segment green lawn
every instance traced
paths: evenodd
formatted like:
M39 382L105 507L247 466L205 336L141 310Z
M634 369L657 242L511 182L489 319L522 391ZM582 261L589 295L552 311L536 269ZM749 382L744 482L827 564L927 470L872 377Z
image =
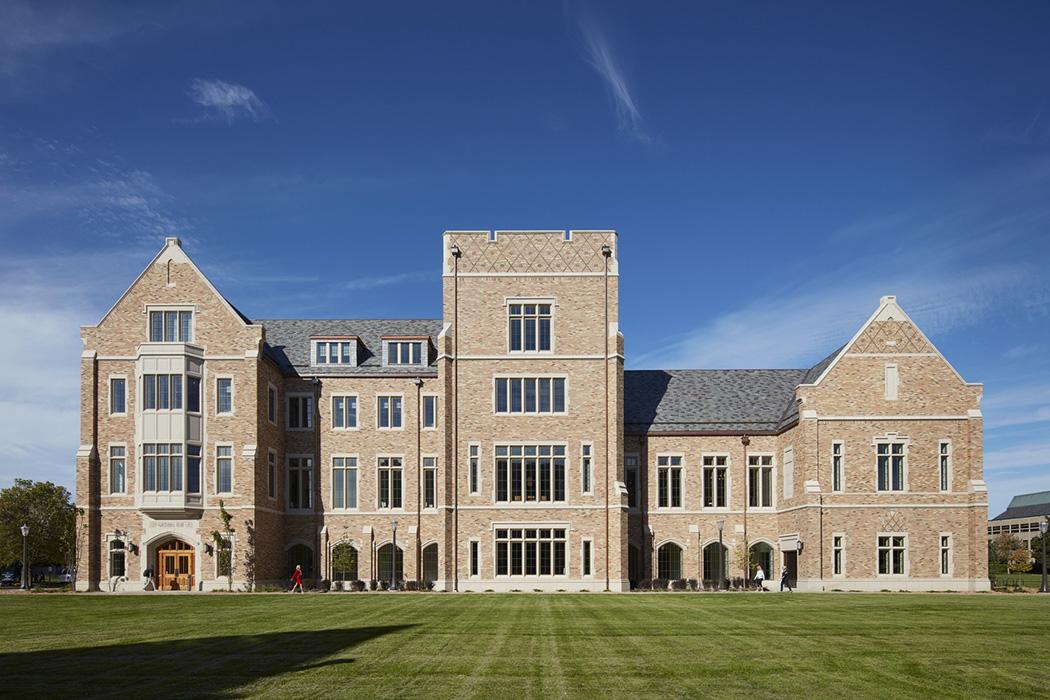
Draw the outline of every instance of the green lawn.
M286 698L360 697L371 698L549 697L730 696L755 698L928 696L987 697L1050 695L1050 668L1040 657L1050 642L1050 595L820 594L489 594L334 593L293 596L289 594L112 596L40 594L0 596L0 695L8 697L78 697L107 694L129 698L272 696Z

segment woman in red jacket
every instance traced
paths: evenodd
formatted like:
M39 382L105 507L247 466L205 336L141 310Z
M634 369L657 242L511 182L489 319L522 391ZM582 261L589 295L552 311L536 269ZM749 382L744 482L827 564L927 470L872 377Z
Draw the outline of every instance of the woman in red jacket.
M296 567L291 578L292 583L291 592L295 592L296 588L298 588L300 593L304 592L302 584L302 574L301 565L296 565Z

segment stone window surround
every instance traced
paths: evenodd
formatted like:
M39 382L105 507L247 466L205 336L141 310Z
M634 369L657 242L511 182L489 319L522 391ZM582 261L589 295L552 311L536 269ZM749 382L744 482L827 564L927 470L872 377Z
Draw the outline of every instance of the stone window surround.
M128 389L129 388L128 377L127 373L114 373L108 375L107 385L106 383L108 394L107 398L108 410L108 415L112 417L126 417L128 414L128 406L130 399ZM113 404L113 380L124 380L124 410L120 412L115 412L112 410Z
M732 467L732 455L728 452L701 452L700 456L701 474L701 489L700 510L715 513L727 513L731 511L732 507L732 490L733 486ZM712 506L708 507L704 506L703 490L704 488L704 469L725 469L726 473L726 491L725 506ZM720 465L714 464L705 466L704 461L706 457L718 458L719 457L725 457L726 461L725 465Z
M504 297L503 303L505 320L504 327L506 335L505 344L507 354L517 356L521 355L530 356L536 355L543 356L556 354L556 336L557 312L559 305L555 297ZM550 304L550 350L511 350L509 314L511 304ZM537 346L539 337L539 330L537 326Z
M940 532L938 536L938 552L937 565L939 576L944 577L949 577L953 576L954 570L954 538L952 533L948 532ZM943 571L941 564L942 549L947 549L947 572ZM947 538L947 547L943 546L941 542L942 538Z
M272 425L277 426L279 417L279 400L280 396L277 388L272 382L268 382L267 385L266 408L268 422ZM273 418L270 417L270 401L271 391L273 396Z
M481 442L473 441L468 443L468 491L470 495L480 495L483 487L482 450ZM470 469L476 469L476 478L475 483L476 489L470 490ZM476 454L471 453L476 447Z
M358 346L359 342L357 336L341 336L323 337L319 336L310 338L310 367L354 367L358 366ZM349 363L337 362L317 363L317 347L319 343L334 343L338 344L345 343L349 343L350 347Z
M375 457L374 475L376 488L375 489L375 507L376 511L384 513L403 513L407 512L405 508L405 471L406 467L404 454L390 453L377 453ZM385 507L381 506L380 471L384 469L399 472L401 485L401 507ZM400 460L400 466L396 466L380 467L380 459L396 459ZM391 484L391 494L393 489Z
M894 432L887 432L880 436L873 437L871 442L875 455L873 475L874 487L873 492L878 493L905 493L910 491L909 484L909 457L911 438ZM879 444L889 444L892 443L903 443L902 488L898 490L890 489L879 491L878 486L878 457L877 450ZM892 486L892 459L890 465L890 486Z
M583 440L581 443L581 458L580 462L581 494L589 496L594 494L594 487L595 483L594 472L594 460L595 456L593 442L589 440ZM587 478L590 488L587 490L583 490L584 480L584 468L588 471Z
M313 426L316 421L316 415L315 394L312 392L290 392L285 395L285 410L286 422L285 429L288 431L297 431L307 432L313 430ZM310 425L299 427L291 427L291 417L292 413L290 405L293 398L302 398L306 397L311 399L311 410L309 414L309 421Z
M937 491L941 493L948 493L952 492L953 465L953 447L951 438L942 438L937 441L937 472L938 486ZM941 489L940 464L942 457L946 457L946 484L947 488ZM942 446L947 445L947 450L942 453Z
M108 486L112 487L112 462L114 458L112 452L112 447L124 447L124 455L122 459L124 460L124 490L119 492L114 492L109 488L105 489L101 496L125 496L128 494L129 458L127 443L123 441L112 441L107 444L106 461L107 472L106 474L107 478L105 482Z
M214 444L214 468L216 496L230 496L234 494L235 480L235 457L236 455L233 442L229 441L216 441ZM224 459L228 458L230 461L230 491L219 491L219 456L218 452L220 447L230 447L230 455Z
M639 511L641 501L640 462L640 454L637 452L629 452L624 454L624 482L627 487L627 481L626 476L628 469L634 470L635 476L634 482L637 493L633 495L635 506L628 506L628 511ZM633 458L634 464L629 467L626 461ZM631 498L629 494L628 505L630 502Z
M293 513L309 513L314 511L316 507L316 496L317 486L315 475L317 468L315 456L311 453L287 453L285 461L285 511ZM300 507L294 508L290 506L291 489L290 484L292 470L310 473L310 507L306 508ZM302 459L310 459L310 467L304 467L300 463ZM292 468L291 463L292 458L300 460L299 466ZM302 485L300 481L300 494Z
M777 491L776 487L778 472L776 461L776 454L774 451L766 452L757 452L748 452L748 460L754 457L769 457L771 462L769 466L747 464L745 475L747 506L748 512L762 512L769 513L776 512L778 504L778 500L776 496ZM771 506L752 506L749 504L750 496L750 470L753 468L771 468L770 493Z
M438 428L438 419L439 393L430 392L421 394L420 418L422 430L427 431L436 431ZM428 399L433 400L434 407L433 411L434 423L432 426L426 426L425 419L426 414L425 407Z
M428 367L430 359L430 338L423 336L389 336L381 339L381 362L383 367L398 367L415 368ZM421 347L419 363L410 362L400 362L392 364L389 361L389 347L391 343L397 344L402 343L410 344L413 343L420 343Z
M846 492L846 473L845 450L845 442L842 440L832 440L831 446L832 490L833 493L842 493ZM839 461L839 489L834 489L834 480L835 458L837 457ZM839 450L836 455L835 448L838 445Z
M279 496L278 481L278 454L276 450L272 448L268 448L267 453L267 496L272 501L277 501Z
M653 455L653 474L656 480L656 503L653 507L653 511L666 512L684 511L688 500L686 495L685 480L685 473L687 462L685 455L681 452L658 452ZM659 487L660 473L659 459L662 457L677 457L681 459L681 464L674 468L670 464L662 468L669 469L678 469L680 482L680 506L659 506ZM671 503L671 497L670 480L668 483L668 503Z
M592 537L582 537L580 544L580 564L581 578L586 579L593 579L595 574L595 569L594 565L595 553L594 541ZM585 557L585 543L589 545L589 557ZM583 568L585 564L589 564L589 573L583 573Z
M354 513L359 512L361 499L361 461L358 453L347 453L340 452L329 455L329 481L332 485L333 493L330 510L335 513ZM347 470L352 469L357 472L357 478L356 489L357 487L356 499L357 505L353 507L336 507L334 504L335 500L334 496L335 480L334 475L336 468L334 464L335 458L351 459L355 460L355 466L350 467L344 466L339 469Z
M570 406L570 379L567 373L519 373L498 373L493 375L491 401L492 415L504 418L508 417L512 418L526 416L565 416L569 414ZM553 382L551 382L550 397L551 411L510 411L510 388L508 380L507 396L508 410L504 412L498 411L497 384L499 379L512 380L517 379L522 380L563 379L563 411L554 411L554 395ZM539 390L537 386L535 401L538 410L539 404ZM522 404L524 409L524 384L522 390Z
M422 500L421 507L424 512L432 512L438 510L441 506L439 501L440 485L438 470L439 468L439 455L436 453L423 453L421 456L421 462L420 469L423 482L420 484ZM426 484L425 480L427 471L434 471L434 506L426 506ZM427 466L427 460L433 460L433 466Z
M331 430L342 432L360 430L362 404L360 397L357 393L334 393L330 398L329 404L330 412L332 419ZM335 401L338 397L344 399L344 425L346 422L346 404L345 399L354 399L355 403L355 424L352 426L340 426L338 427L334 425L335 415Z
M482 559L481 548L481 539L476 537L470 537L468 547L468 566L469 578L474 579L479 579L480 575ZM476 547L476 562L474 561L475 554L474 550ZM475 562L477 564L476 569L474 566Z
M492 503L501 508L526 508L545 507L545 504L560 503L570 503L570 485L573 466L568 442L560 440L493 440L492 445L492 472L493 476L491 493ZM526 446L536 446L539 445L559 446L564 448L564 456L558 457L564 459L564 500L558 501L554 500L553 463L552 468L551 493L552 499L548 501L524 501L524 475L523 479L523 501L517 501L512 500L500 501L497 497L497 472L499 459L510 460L511 456L497 456L495 447ZM508 468L508 496L512 497L512 489L510 473ZM552 450L551 459L555 459ZM479 491L481 486L479 477Z
M831 561L832 565L832 578L846 578L847 574L847 550L846 541L847 543L846 533L842 532L832 532L831 537L832 557ZM834 567L835 543L836 537L841 539L840 559L841 563L841 572L835 573Z
M402 392L391 392L376 395L375 400L376 413L375 428L380 431L400 431L405 430L405 419L406 415L404 393ZM394 413L393 408L393 402L391 402L390 410L391 426L384 427L380 425L381 413L380 406L380 402L383 398L387 398L391 399L396 398L400 399L400 426L392 426Z
M145 304L143 308L144 321L145 325L145 337L144 344L158 345L163 344L170 344L174 342L181 342L185 344L188 341L154 341L150 340L151 336L150 317L150 312L155 311L187 311L191 312L191 336L193 340L188 342L195 344L197 341L197 332L196 325L198 313L196 304Z
M909 553L910 545L908 533L903 531L890 532L886 531L879 531L875 533L874 541L875 558L874 556L875 572L876 578L885 579L905 579L910 577L910 560ZM903 573L897 574L892 573L886 574L879 573L879 545L878 541L880 537L904 537L903 563L904 569Z
M571 554L572 550L570 543L573 530L570 522L542 522L538 521L502 522L493 521L489 524L492 545L491 552L491 565L494 579L501 580L549 580L570 579L569 573L572 569L573 563ZM497 574L497 546L497 531L501 529L510 530L547 529L554 530L561 529L565 530L564 544L565 542L564 554L565 558L563 574L502 574Z
M214 407L214 415L217 417L233 417L236 413L236 383L233 374L215 374L214 379L215 395L216 403ZM229 380L230 384L230 410L225 412L219 412L219 380Z

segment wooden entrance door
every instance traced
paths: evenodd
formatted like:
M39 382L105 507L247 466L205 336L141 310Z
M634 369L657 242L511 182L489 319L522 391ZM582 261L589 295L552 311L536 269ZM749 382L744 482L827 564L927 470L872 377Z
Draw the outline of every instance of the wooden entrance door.
M157 551L157 586L159 590L193 590L194 552L191 546L178 540L174 540L160 546Z

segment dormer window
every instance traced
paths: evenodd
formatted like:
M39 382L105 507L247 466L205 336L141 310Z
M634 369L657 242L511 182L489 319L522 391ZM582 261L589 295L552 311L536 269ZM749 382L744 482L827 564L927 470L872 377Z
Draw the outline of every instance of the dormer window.
M418 338L409 339L383 339L384 348L383 353L385 366L422 366L428 361L427 353L428 348L426 339Z
M193 312L189 309L149 309L149 334L150 342L188 343L193 341Z
M327 366L331 365L356 366L356 338L320 338L312 340L312 364L316 366Z

